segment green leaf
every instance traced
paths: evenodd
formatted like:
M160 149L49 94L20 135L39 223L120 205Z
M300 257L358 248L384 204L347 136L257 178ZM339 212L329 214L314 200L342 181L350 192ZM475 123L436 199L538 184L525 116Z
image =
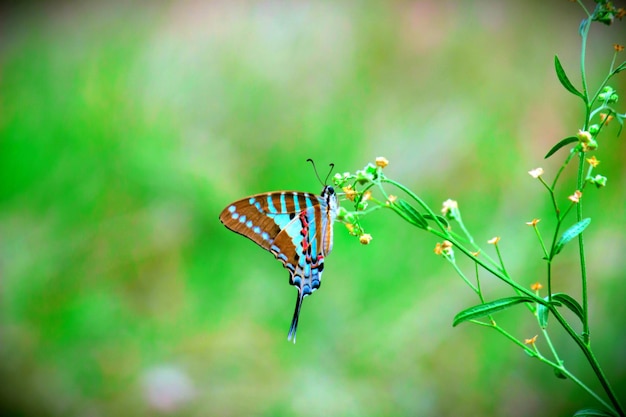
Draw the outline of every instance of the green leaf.
M450 227L449 226L449 222L445 217L438 215L436 215L437 220L446 228ZM431 215L427 213L422 216L427 220L432 220L433 222L435 218Z
M396 205L401 209L401 216L411 223L420 228L425 229L427 226L427 222L425 218L412 206L407 202L401 199L397 199Z
M583 409L578 411L572 416L575 417L617 417L617 414L611 413L607 411L603 410L593 409Z
M514 296L500 299L471 307L460 312L454 317L453 323L453 327L463 322L483 317L508 308L517 304L529 302L534 302L533 298L526 296Z
M565 231L557 243L555 247L554 254L558 254L562 249L565 244L566 244L576 237L585 230L592 220L589 218L585 218L575 224Z
M539 323L541 328L544 329L547 327L549 314L549 310L545 305L541 304L539 304L537 310L537 315ZM548 297L543 298L547 301Z
M581 305L572 297L565 293L554 293L552 297L553 302L558 302L564 305L578 316L582 323L584 319L583 316L583 309Z
M565 138L560 141L550 149L550 151L545 155L544 159L546 159L553 155L556 152L563 147L571 143L577 142L580 140L575 136L571 136Z
M583 94L576 89L572 84L568 78L557 56L555 54L555 68L558 78L561 83L568 91L577 96L585 100Z
M613 72L613 74L616 74L622 71L626 70L626 62L624 62L616 68Z

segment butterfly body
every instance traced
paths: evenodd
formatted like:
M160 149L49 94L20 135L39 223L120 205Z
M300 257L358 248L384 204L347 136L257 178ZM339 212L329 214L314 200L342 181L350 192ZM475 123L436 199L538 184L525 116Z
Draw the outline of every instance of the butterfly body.
M326 185L320 195L294 191L282 191L258 194L231 203L220 213L220 220L227 228L248 238L273 254L290 273L290 284L297 288L298 296L288 338L295 342L295 338L301 306L304 298L320 287L325 257L332 251L333 239L333 224L336 217L338 205L334 188Z

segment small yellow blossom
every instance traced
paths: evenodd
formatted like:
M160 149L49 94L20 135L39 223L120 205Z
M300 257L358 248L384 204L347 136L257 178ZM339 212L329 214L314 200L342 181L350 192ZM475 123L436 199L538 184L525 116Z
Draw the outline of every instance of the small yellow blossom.
M527 225L534 227L536 227L536 226L540 221L540 219L536 219L536 218L529 222L526 222Z
M582 196L582 192L581 192L578 190L576 190L574 194L568 197L569 200L575 203L579 203L580 199Z
M531 290L536 291L538 291L543 288L543 285L541 283L537 282L531 285Z
M626 16L626 9L622 7L620 7L617 11L615 15L615 17L621 20L622 18ZM621 50L623 50L623 45Z
M535 335L535 336L529 339L525 339L524 342L524 343L528 345L532 345L534 346L537 339L538 335Z
M452 243L446 240L445 239L442 243L437 242L434 250L434 253L438 255L444 254L448 254L451 252L452 248Z
M480 253L480 251L475 251L477 252L472 252L471 255L475 257L478 257Z
M397 200L397 196L393 195L390 194L388 197L388 201L389 203L393 203Z
M366 201L370 199L372 195L372 193L369 189L368 191L364 192L361 198L362 203L363 202Z
M498 236L494 237L487 242L489 244L497 245L500 240L500 238L501 237Z
M624 46L616 43L614 45L613 43L614 50L617 52L622 52L624 50Z
M604 113L600 113L600 120L605 124L603 125L607 125L615 118L613 117L615 116Z
M361 234L363 235L359 236L359 240L361 244L366 245L370 243L373 238L372 237L370 234Z
M375 160L376 167L377 166L383 168L385 168L389 163L389 161L384 157L377 157Z
M451 212L453 210L458 209L458 205L457 201L450 199L449 199L445 201L444 200L441 211L444 216Z
M357 194L357 191L352 188L352 185L348 185L344 187L343 188L343 192L344 190L347 199L353 202Z
M600 162L601 161L597 160L595 156L590 157L592 158L587 158L586 161L594 168L598 166Z
M543 176L544 170L540 167L527 172L534 178L539 178L542 174Z

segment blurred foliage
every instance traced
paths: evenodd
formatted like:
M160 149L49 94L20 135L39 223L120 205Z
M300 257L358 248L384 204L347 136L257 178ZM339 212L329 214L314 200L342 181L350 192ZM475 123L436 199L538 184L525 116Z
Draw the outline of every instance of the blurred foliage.
M576 132L581 115L576 101L559 84L551 66L557 53L571 76L578 64L580 8L569 2L514 2L294 2L267 2L31 3L3 11L0 45L0 351L1 401L7 415L218 415L223 416L564 415L593 401L493 334L471 326L450 327L454 313L476 302L443 261L431 254L435 242L388 213L367 217L367 227L375 241L363 248L338 224L334 251L327 260L322 289L304 302L296 346L285 341L295 296L286 271L267 253L225 229L216 218L228 201L258 192L290 188L318 192L321 188L305 159L311 157L321 166L333 161L339 171L358 169L381 154L392 162L385 172L416 190L433 206L451 197L459 201L475 237L486 240L498 234L513 277L529 285L544 273L540 250L526 220L549 215L549 200L527 171L542 164L547 173L560 163L541 159L555 142ZM624 277L625 141L607 133L598 154L610 185L589 198L586 206L595 223L588 230L594 345L618 393L626 393ZM617 41L625 44L624 33L611 28L592 32L591 76L601 78ZM555 290L577 288L576 264L568 264L565 252ZM536 334L533 325L505 312L500 319L525 338ZM575 350L567 363L580 363L580 374L592 376ZM484 284L497 295L496 282Z

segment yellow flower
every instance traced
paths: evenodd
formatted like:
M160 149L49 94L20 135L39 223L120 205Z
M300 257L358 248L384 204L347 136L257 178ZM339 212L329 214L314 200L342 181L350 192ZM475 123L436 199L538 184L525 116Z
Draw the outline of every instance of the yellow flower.
M531 290L536 291L538 291L543 288L543 285L541 283L537 282L531 285Z
M598 166L600 162L601 161L597 160L595 156L590 157L592 158L587 158L586 161L594 168Z
M446 240L445 239L442 243L437 242L434 250L434 253L438 255L447 254L451 253L452 247L452 243Z
M576 190L574 194L568 197L569 200L575 203L579 203L580 199L582 196L582 192L581 192L578 190Z
M359 240L361 244L366 245L370 243L373 238L372 237L370 234L361 234L363 235L359 236Z
M616 43L617 44L613 44L614 50L617 52L622 52L624 50L624 46ZM621 10L624 12L622 13L626 13L625 9L622 8ZM616 16L617 18L617 15Z
M500 240L500 238L501 237L498 236L494 237L487 242L489 244L497 245Z
M542 174L543 176L544 170L540 167L527 172L534 178L539 178Z
M534 346L537 339L538 335L535 335L535 336L529 339L525 339L524 342L524 343L528 345L532 345Z
M526 222L527 225L534 227L538 224L539 221L540 223L540 219L536 219L536 218L529 222Z
M376 166L383 168L385 168L389 163L389 162L386 158L381 156L376 158L375 161Z
M600 120L605 124L603 125L608 125L608 123L614 119L614 117L613 115L609 115L606 113L600 113Z
M348 185L344 187L343 188L343 192L344 190L347 199L353 202L357 194L357 191L352 188L352 185Z

